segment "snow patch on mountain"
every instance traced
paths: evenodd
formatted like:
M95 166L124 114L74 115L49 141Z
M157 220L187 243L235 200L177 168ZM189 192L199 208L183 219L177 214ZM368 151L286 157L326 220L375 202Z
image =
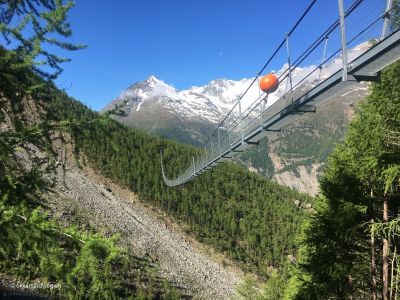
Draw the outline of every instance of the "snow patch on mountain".
M150 76L149 78L142 82L134 84L120 94L120 95L116 100L118 103L118 100L130 100L134 99L138 104L136 111L139 111L141 105L143 101L150 100L158 96L163 96L171 98L177 98L177 93L176 89L171 86L167 84L163 81L158 79L154 76Z
M102 110L106 111L113 108L117 105L126 102L125 108L130 115L151 113L151 110L157 105L181 118L192 120L203 120L213 123L218 123L233 107L240 97L242 97L241 103L243 111L265 95L258 87L257 79L249 89L250 84L254 81L254 78L246 78L236 81L223 78L214 80L204 86L194 86L188 89L179 91L172 86L152 75L144 81L132 85L120 94L121 95ZM327 78L342 67L342 61L340 57L333 60L321 69L316 65L311 65L302 67L298 67L292 71L292 84L294 88L305 83L313 85L317 84L319 81ZM267 107L275 102L289 90L289 84L287 74L288 65L284 64L275 74L281 78L279 87L276 92L268 96ZM365 51L370 47L369 43L363 43L348 51L349 62ZM237 106L233 111L234 115L238 113ZM244 96L243 95L244 91L248 90ZM307 79L303 79L308 75Z

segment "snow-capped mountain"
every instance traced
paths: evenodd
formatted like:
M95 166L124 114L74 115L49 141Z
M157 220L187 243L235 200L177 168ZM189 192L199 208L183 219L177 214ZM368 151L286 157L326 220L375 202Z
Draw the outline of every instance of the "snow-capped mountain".
M111 109L125 101L126 103L124 109L130 116L138 115L146 113L151 113L157 106L161 106L167 111L177 115L181 118L201 120L213 123L217 123L220 119L230 108L240 95L240 94L250 83L251 79L245 79L238 81L223 79L214 80L205 86L199 87L193 87L187 90L178 91L175 88L154 76L151 76L144 81L132 85L117 98L104 108L103 111Z
M102 110L106 111L112 109L118 104L127 114L123 117L116 117L120 122L152 132L194 144L201 144L210 129L221 121L254 80L253 78L239 80L219 79L213 80L204 86L195 86L185 90L178 90L155 76L151 76L144 81L133 84L124 91L119 96ZM292 73L293 87L300 89L315 85L341 68L342 64L341 58L336 58L320 70L314 65L303 67L297 67ZM267 107L284 95L288 88L287 65L283 65L281 69L276 72L277 77L281 77L279 87L275 93L269 95ZM242 99L242 109L244 110L263 95L259 88L257 79ZM369 44L365 43L349 50L349 61L368 49ZM312 70L316 71L303 80ZM239 113L235 109L232 113Z

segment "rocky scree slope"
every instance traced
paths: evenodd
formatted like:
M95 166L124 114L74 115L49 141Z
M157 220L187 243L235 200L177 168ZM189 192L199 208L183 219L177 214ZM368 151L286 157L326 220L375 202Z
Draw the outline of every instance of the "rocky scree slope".
M71 214L71 210L84 216L92 226L103 230L107 233L117 233L121 235L123 241L132 251L135 255L147 257L151 260L159 271L161 276L165 278L174 286L180 287L188 294L200 299L230 299L235 293L235 288L242 278L242 274L240 270L234 267L222 266L221 262L206 253L205 248L183 233L175 223L164 214L141 203L135 194L114 184L108 179L100 175L94 170L88 167L78 168L69 145L60 144L56 147L59 154L59 163L55 174L57 197L50 197L54 199L62 199L61 201L53 200L52 207L59 212L55 214Z

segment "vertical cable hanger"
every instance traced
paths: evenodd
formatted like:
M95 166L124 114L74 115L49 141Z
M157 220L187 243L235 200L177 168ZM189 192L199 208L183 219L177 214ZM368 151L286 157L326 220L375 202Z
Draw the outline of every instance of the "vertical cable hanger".
M294 106L293 99L294 101L293 92L293 86L292 75L292 71L290 55L289 37L289 33L287 34L286 35L286 45L287 55L288 71L290 91L291 96L291 100L292 110L294 110Z
M323 62L325 61L327 48L329 38L330 37L326 36L324 42L323 52L322 57L321 64L319 68L319 76L318 80L320 83L321 79L322 72L323 66Z

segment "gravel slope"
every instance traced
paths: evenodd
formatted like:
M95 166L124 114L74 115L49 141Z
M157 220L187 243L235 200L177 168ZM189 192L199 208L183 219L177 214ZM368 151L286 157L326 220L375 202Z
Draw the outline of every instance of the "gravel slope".
M161 275L169 280L172 284L183 288L197 299L231 299L235 293L235 288L242 278L242 274L238 269L225 267L215 259L210 257L204 250L194 244L179 230L175 230L177 225L168 223L159 216L139 202L137 196L114 185L110 188L110 183L104 178L95 174L90 170L83 170L64 162L57 167L56 174L56 188L59 197L52 197L59 213L75 206L84 213L91 224L99 228L106 228L106 232L121 233L123 239L131 248L136 255L144 255L153 260Z

